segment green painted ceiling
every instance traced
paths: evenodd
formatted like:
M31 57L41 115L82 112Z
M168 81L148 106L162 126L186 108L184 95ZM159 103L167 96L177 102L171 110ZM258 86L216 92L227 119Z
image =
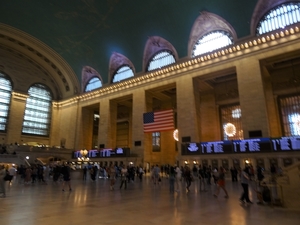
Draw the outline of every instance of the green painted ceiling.
M207 11L218 15L230 23L235 30L239 38L250 35L250 22L257 0L138 0L1 0L0 5L0 22L9 25L25 32L37 38L49 46L63 57L72 68L81 82L81 71L84 66L90 66L97 70L103 79L104 83L108 83L108 72L109 60L112 52L117 52L122 54L132 61L138 73L142 71L142 60L145 45L149 36L160 36L170 42L176 49L180 58L187 56L188 39L194 22L199 15L201 11Z

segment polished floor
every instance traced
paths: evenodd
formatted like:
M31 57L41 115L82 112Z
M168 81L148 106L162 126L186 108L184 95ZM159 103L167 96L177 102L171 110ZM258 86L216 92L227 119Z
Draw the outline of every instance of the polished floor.
M63 192L61 183L56 184L49 181L48 185L40 184L29 185L19 184L16 179L10 186L7 182L6 190L7 194L6 198L0 198L0 225L13 225L19 224L24 225L70 225L94 224L113 225L127 224L134 225L154 225L159 224L188 225L192 224L223 225L296 225L300 225L300 210L292 210L282 207L274 207L256 204L256 195L250 194L254 204L250 205L241 204L238 200L242 190L240 183L233 183L228 180L226 184L229 195L228 199L224 198L224 194L221 190L218 199L213 196L215 185L210 185L207 192L200 192L197 180L193 182L190 192L186 193L183 182L179 193L170 193L168 179L164 178L159 186L154 186L147 176L142 182L138 181L128 184L127 190L119 189L119 180L116 184L115 190L111 191L109 187L109 180L100 179L95 182L90 181L72 180L72 191Z

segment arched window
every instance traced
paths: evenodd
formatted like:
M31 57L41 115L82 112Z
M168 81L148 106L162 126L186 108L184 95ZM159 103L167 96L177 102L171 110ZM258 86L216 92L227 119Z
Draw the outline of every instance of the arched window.
M287 26L300 22L300 4L299 2L297 3L289 3L283 4L271 10L266 14L258 24L256 34L259 35L273 31L279 29L281 29Z
M120 67L117 71L113 77L113 81L112 81L113 83L118 82L120 81L134 76L134 74L131 68L127 65Z
M157 69L158 69L176 62L175 57L168 51L162 51L158 53L150 60L149 65L147 71L151 71Z
M23 123L22 134L29 134L45 136L49 136L51 116L51 109L52 99L51 94L44 85L40 84L36 84L31 86L28 92L29 96L27 99L26 104L25 113Z
M8 118L8 114L10 106L11 95L12 89L11 83L4 74L0 73L0 131L5 131L6 129L7 122Z
M98 88L102 87L102 83L100 79L98 77L94 77L90 79L87 85L86 84L85 92L88 92Z
M195 57L199 55L213 51L217 49L222 48L229 45L233 44L233 38L227 32L223 31L214 31L205 35L198 40L195 45L193 49L192 57Z
M225 106L220 107L221 120L221 124L223 137L223 140L235 140L244 139L243 135L242 122L241 117L242 119L242 114L240 105L235 105L227 106L229 105Z

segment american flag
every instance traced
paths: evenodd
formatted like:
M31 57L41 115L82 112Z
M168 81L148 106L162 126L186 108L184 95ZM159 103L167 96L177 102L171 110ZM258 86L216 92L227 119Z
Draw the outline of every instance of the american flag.
M174 130L174 117L173 110L171 109L169 110L168 110L153 112L144 113L143 115L144 129L144 133L153 132L158 132L163 131Z

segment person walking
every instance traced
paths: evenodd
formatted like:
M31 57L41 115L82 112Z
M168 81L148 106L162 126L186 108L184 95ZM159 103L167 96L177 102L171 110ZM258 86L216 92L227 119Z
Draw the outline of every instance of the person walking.
M2 196L0 197L6 197L5 185L5 181L4 179L6 175L6 170L4 166L2 165L0 165L0 193L2 193Z
M225 186L225 169L222 167L220 167L219 172L219 177L217 183L217 189L214 195L216 197L218 197L220 190L220 189L224 189L223 190L225 193L225 198L226 198L230 197L228 195L228 193Z
M170 168L169 166L169 189L170 193L174 193L175 189L174 187L175 181L175 169L172 165Z
M63 177L62 189L63 193L65 191L64 188L66 184L68 185L69 189L69 191L72 191L71 184L70 169L69 165L67 164L69 163L65 163L63 167L61 173L62 171Z
M176 173L175 182L176 188L176 192L179 192L180 190L180 185L182 178L182 172L180 168L178 167L180 166L176 166L175 173Z
M126 167L124 166L126 165L123 165L121 171L121 181L120 188L121 190L124 183L124 188L126 191L127 187L127 181L128 171Z
M114 190L114 187L116 179L116 173L115 164L114 166L112 162L109 167L108 166L107 171L109 176L110 182L110 190Z
M244 167L246 168L242 171L241 172L241 184L243 188L243 192L239 200L240 200L241 203L245 203L246 200L246 203L252 204L252 203L249 198L249 184L250 178L249 173L249 169L248 167Z
M189 187L190 188L192 180L193 179L192 176L190 168L187 166L185 166L184 177L185 177L186 185L186 189L188 193L190 191Z

